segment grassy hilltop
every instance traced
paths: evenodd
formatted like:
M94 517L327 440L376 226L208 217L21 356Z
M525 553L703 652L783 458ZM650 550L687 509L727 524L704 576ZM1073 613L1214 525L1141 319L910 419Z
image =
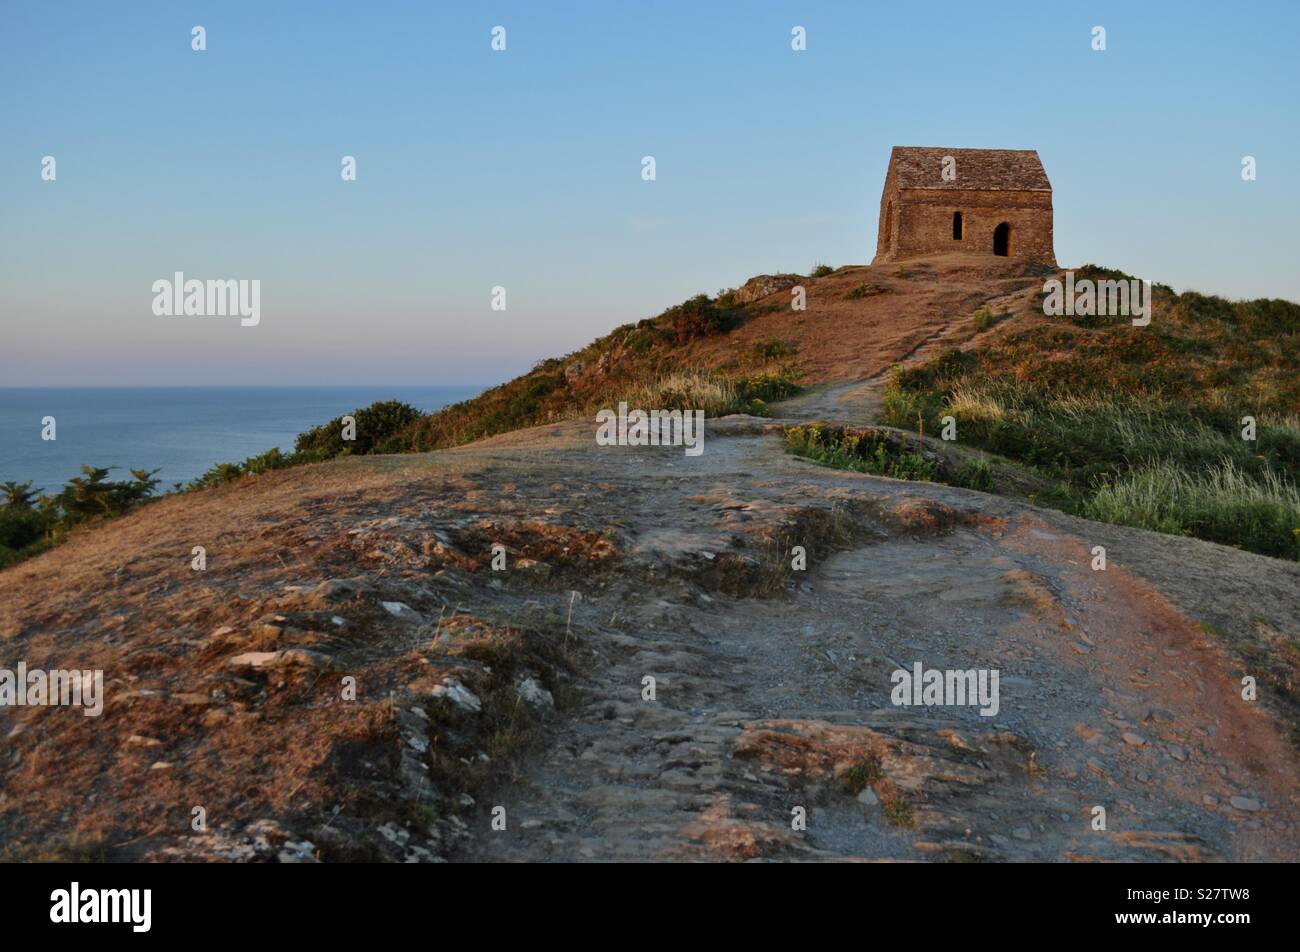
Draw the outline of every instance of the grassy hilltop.
M1125 318L1033 318L1011 321L972 350L948 350L919 367L898 370L885 393L886 423L938 433L942 415L955 417L960 441L1026 464L1052 480L1055 489L1040 500L1097 520L1198 537L1284 558L1300 559L1300 339L1300 306L1283 300L1230 301L1193 292L1178 295L1157 286L1154 318L1148 327L1134 327ZM1120 277L1119 273L1090 268L1075 273L1083 277ZM1243 439L1249 420L1254 419L1253 439Z
M936 479L982 490L1005 490L992 473L1019 466L1021 491L1029 500L1097 520L1193 536L1281 558L1300 559L1300 305L1280 300L1233 301L1156 285L1153 321L1136 328L1125 318L1043 316L1041 284L1056 272L1031 263L975 256L937 256L899 265L818 267L809 274L760 275L737 289L695 296L653 317L621 326L573 354L539 361L530 372L429 415L392 400L355 410L355 437L347 440L342 416L300 435L292 453L268 452L241 462L220 464L182 490L200 489L291 466L343 456L433 451L532 426L585 417L625 399L633 407L773 415L772 405L804 389L852 380L879 381L872 421L918 435L910 450L895 436L795 425L788 433L790 449L831 464L903 479ZM42 494L27 484L7 484L0 510L0 567L61 541L71 528L121 514L154 496L157 482L146 470L114 483L105 470L87 468L60 491ZM980 452L951 467L934 454L949 447ZM947 416L957 423L957 441L947 446L933 441ZM1076 278L1128 278L1120 272L1085 265ZM803 310L791 306L801 291L807 302ZM1253 440L1243 437L1252 418Z

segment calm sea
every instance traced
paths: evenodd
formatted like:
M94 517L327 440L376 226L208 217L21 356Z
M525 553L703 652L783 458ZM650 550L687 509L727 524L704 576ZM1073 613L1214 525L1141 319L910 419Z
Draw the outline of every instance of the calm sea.
M159 469L160 490L193 479L218 462L238 462L276 446L289 452L298 433L379 400L400 399L425 412L477 395L483 388L442 386L359 386L351 387L79 388L0 388L0 482L33 480L34 486L51 492L79 473L81 464L117 467L109 478L127 478L129 468ZM42 441L42 417L55 417L57 440Z

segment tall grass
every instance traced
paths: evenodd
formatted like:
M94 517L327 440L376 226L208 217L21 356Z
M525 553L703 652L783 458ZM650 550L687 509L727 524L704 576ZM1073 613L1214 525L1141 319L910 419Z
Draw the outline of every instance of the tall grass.
M920 371L897 372L885 392L886 421L901 428L933 429L945 414L956 419L958 440L1018 460L1055 481L1057 487L1041 501L1093 519L1206 539L1278 557L1300 558L1300 504L1295 487L1300 468L1300 419L1273 409L1258 412L1255 440L1243 439L1240 418L1254 407L1239 395L1229 400L1219 393L1173 397L1157 391L1053 388L1048 377L1023 367L1015 375L973 365L969 355L952 355Z
M1133 526L1166 533L1190 535L1277 557L1300 559L1300 492L1294 483L1269 471L1254 475L1248 474L1230 459L1202 471L1192 471L1172 461L1160 461L1134 469L1100 490L1084 504L1084 515L1100 521Z
M639 382L621 394L619 399L626 402L630 408L674 410L703 410L707 416L719 416L744 411L745 403L742 397L740 384L736 380L714 376L703 371L677 371Z
M1294 417L1263 415L1257 422L1257 440L1243 440L1239 428L1210 425L1181 404L1156 394L1138 393L1123 395L1080 394L1041 395L1022 383L960 380L953 383L947 395L890 388L885 399L887 422L896 426L918 428L918 415L929 429L936 426L940 417L949 413L957 420L959 439L1037 466L1047 467L1079 488L1090 488L1100 478L1114 476L1135 466L1170 459L1190 467L1211 467L1226 457L1247 473L1291 470L1300 460L1300 430Z

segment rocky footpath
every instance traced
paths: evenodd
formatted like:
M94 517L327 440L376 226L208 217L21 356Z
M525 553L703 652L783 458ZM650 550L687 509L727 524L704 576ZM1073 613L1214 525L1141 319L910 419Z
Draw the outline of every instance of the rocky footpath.
M288 471L157 503L0 575L0 642L10 663L103 669L107 693L102 717L56 708L5 710L0 764L0 827L9 857L197 861L793 859L1020 861L1295 859L1297 767L1287 721L1267 681L1254 702L1241 696L1252 661L1213 631L1233 628L1295 638L1297 567L1199 542L1083 522L976 492L833 471L785 454L774 423L741 417L711 422L705 455L688 459L679 449L596 447L587 423L541 428L430 456L355 459ZM998 671L997 713L966 705L895 704L893 671L924 669ZM188 554L207 546L207 570L193 571ZM1094 545L1109 550L1106 570L1091 567ZM1210 603L1219 622L1200 624Z

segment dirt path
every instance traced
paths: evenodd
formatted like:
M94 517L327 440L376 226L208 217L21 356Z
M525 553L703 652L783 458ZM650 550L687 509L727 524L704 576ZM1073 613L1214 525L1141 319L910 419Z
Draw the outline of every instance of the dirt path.
M583 599L574 618L603 661L583 679L583 703L523 782L494 796L516 821L512 828L479 839L470 856L503 860L806 857L890 859L1293 859L1300 854L1295 831L1297 764L1276 723L1239 695L1238 677L1222 648L1150 586L1116 565L1097 573L1090 568L1090 540L1063 530L1053 517L975 493L833 473L774 452L775 440L740 434L715 441L698 462L662 458L675 471L671 480L602 474L642 538L634 554L663 570L658 586L618 585ZM752 536L752 524L808 507L850 506L873 497L879 509L856 544L811 560L778 597L759 599L707 593L670 568L719 557L726 535ZM1001 707L993 717L968 706L893 706L891 672L919 663L926 669L998 669ZM806 811L806 830L791 829L797 807ZM642 698L645 677L655 678L655 700ZM634 471L654 472L642 457ZM1106 830L1093 829L1103 808ZM623 464L641 454L623 449Z
M819 385L773 407L774 412L782 418L801 420L828 420L860 426L882 423L884 418L883 390L892 372L892 367L874 375L845 382ZM975 329L969 315L961 314L944 323L900 357L894 366L909 367L923 363L947 348L967 345L992 332L992 327L981 332ZM1037 291L1035 287L990 299L985 306L995 315L1015 312L1027 307Z

